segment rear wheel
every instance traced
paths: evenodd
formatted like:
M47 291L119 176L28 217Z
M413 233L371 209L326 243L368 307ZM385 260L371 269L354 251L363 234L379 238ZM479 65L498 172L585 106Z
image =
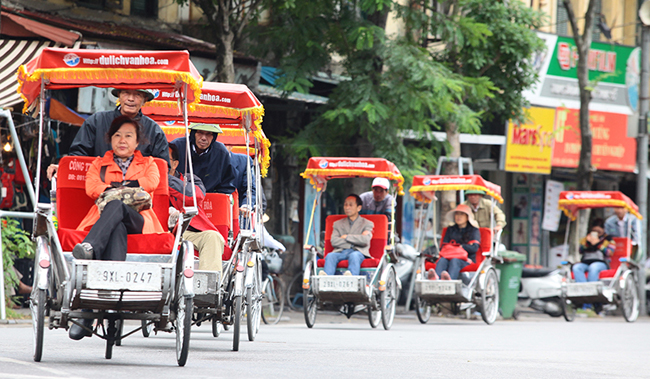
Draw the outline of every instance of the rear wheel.
M117 320L113 319L108 319L108 325L106 339L105 359L111 359L112 357L113 346L115 345L117 334L118 333Z
M31 297L30 307L32 316L32 322L34 330L34 352L33 357L34 361L39 362L41 361L43 348L44 328L46 294L45 290L36 288Z
M416 313L419 320L422 324L426 324L430 318L431 314L431 306L428 302L423 300L418 296L417 295L415 303Z
M386 286L385 290L380 293L380 300L382 323L385 330L389 330L391 328L395 315L398 291L395 272L391 267L385 285Z
M237 296L233 302L234 310L233 308L234 314L233 341L233 351L239 351L240 331L241 322L242 304L242 296Z
M381 310L379 309L374 310L372 309L372 305L368 305L367 308L368 315L370 326L373 328L377 328L381 320Z
M291 310L299 310L303 307L304 301L303 296L304 294L302 290L303 273L301 272L292 277L287 286L286 291L286 295L285 297L287 304Z
M285 292L284 283L276 276L270 276L265 282L263 292L261 317L265 324L275 325L279 322L283 314L285 299Z
M570 322L574 321L576 314L576 306L569 300L561 297L560 301L562 308L562 314L566 321Z
M489 325L495 322L498 312L499 296L498 281L498 277L494 269L490 268L486 274L484 284L481 295L481 314L483 321Z
M214 338L219 337L221 331L220 330L221 327L216 315L214 316L212 316L212 322L211 320L212 328L212 332Z
M639 314L639 306L640 302L639 298L638 289L632 273L629 273L625 279L624 286L621 296L621 303L624 317L627 322L634 322L637 318Z
M176 331L176 350L177 362L179 366L185 366L188 357L192 321L193 303L193 298L185 295L184 280L183 276L179 276L179 290L177 294L176 315L175 323Z
M117 320L116 322L117 328L117 332L115 340L115 346L121 346L122 340L122 338L121 338L123 334L124 322L123 320Z

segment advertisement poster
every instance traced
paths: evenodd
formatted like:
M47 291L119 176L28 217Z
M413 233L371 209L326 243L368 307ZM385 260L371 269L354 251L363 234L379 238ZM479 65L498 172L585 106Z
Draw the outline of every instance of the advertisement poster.
M522 172L531 173L550 174L553 143L553 133L555 122L555 109L549 108L532 107L527 110L528 115L530 119L527 123L523 124L510 121L508 126L507 135L507 141L505 161L505 170L512 172Z
M542 229L550 231L557 232L559 227L561 215L561 211L558 207L559 195L564 189L563 183L556 181L548 180L546 184L546 190L544 198L544 215L542 223Z

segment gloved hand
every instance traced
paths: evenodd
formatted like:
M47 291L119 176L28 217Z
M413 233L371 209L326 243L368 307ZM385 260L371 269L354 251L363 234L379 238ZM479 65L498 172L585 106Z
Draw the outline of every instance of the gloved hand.
M172 231L176 225L181 212L176 209L177 208L171 207L169 209L168 230Z

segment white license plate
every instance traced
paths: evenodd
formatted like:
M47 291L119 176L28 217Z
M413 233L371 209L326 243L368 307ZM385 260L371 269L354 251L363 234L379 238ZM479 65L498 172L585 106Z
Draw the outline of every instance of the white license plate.
M456 287L455 283L448 283L437 281L431 281L429 282L422 282L422 294L426 294L449 295L456 295Z
M161 269L158 265L121 262L117 263L97 261L88 262L87 272L88 272L86 287L90 289L126 290L141 291L161 291Z
M208 292L208 274L195 272L194 279L193 277L193 282L194 294L199 295L207 294Z
M319 280L319 291L328 292L326 291L339 292L357 292L359 289L359 279L352 277L348 278L344 277L324 278L320 277Z
M574 284L567 287L567 296L599 296L598 290L598 285L588 284L584 285L580 284Z

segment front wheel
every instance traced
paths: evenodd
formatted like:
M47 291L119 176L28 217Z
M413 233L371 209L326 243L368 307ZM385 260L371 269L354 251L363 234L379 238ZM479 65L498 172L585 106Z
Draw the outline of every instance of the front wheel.
M33 357L34 361L39 362L41 361L43 348L44 328L46 293L44 289L35 289L35 294L33 291L30 306L32 317L32 322L34 330L34 346L33 344L34 352Z
M312 289L310 285L310 289L303 289L303 308L305 321L308 328L312 328L315 323L317 312L317 301Z
M254 341L257 333L259 329L260 323L261 313L259 297L257 291L259 287L255 283L254 288L248 288L246 294L247 327L248 337L249 341Z
M237 296L233 302L234 310L233 308L234 313L233 342L233 351L239 351L240 331L241 322L242 304L242 296Z
M283 313L285 301L285 291L284 284L279 277L274 276L270 276L265 282L263 292L261 317L265 324L276 325L280 320Z
M148 321L149 320L141 320L141 325L142 329L141 329L143 337L148 338L151 334L153 330L153 323Z
M570 300L563 298L561 298L562 314L566 321L570 322L574 321L576 314L576 309L575 304L573 304Z
M639 307L640 303L638 291L638 288L634 279L634 275L630 272L625 279L624 283L624 287L622 291L621 298L621 304L623 312L624 319L628 322L634 322L637 318L639 314Z
M219 337L221 331L220 330L221 327L216 315L215 314L212 318L211 322L212 330L213 337Z
M494 269L490 268L486 274L483 288L481 294L481 314L482 318L486 324L490 325L495 322L497 317L499 300L498 277Z
M177 295L175 311L176 315L175 323L176 331L176 352L177 362L180 367L185 365L188 357L191 331L193 306L193 298L185 295L184 277L179 276L179 290Z
M417 295L415 304L416 312L418 319L422 324L426 324L430 318L431 314L431 306L428 302L423 300L418 296Z
M374 310L372 309L372 305L368 305L367 308L368 315L370 326L374 329L375 327L376 329L379 324L381 320L381 310L379 309Z
M385 290L381 292L380 298L380 302L382 321L383 326L385 330L389 330L391 328L395 315L398 291L395 272L391 267L385 285Z

